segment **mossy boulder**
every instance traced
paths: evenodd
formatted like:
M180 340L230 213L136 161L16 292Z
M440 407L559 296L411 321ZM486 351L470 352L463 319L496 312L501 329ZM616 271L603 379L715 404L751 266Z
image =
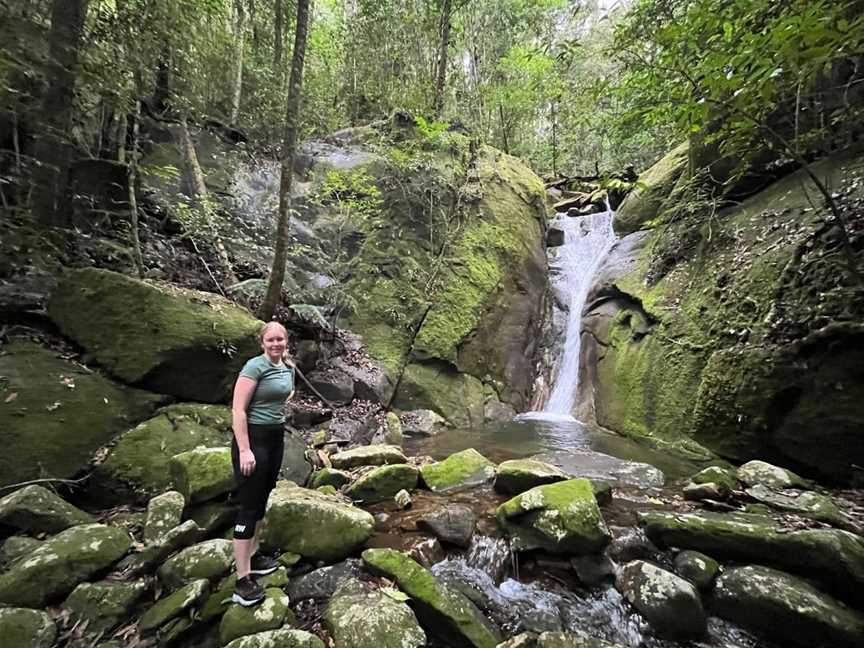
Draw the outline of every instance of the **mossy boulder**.
M151 544L166 533L180 524L185 506L185 498L179 491L168 491L150 499L148 503L143 534L145 544Z
M750 497L759 502L781 511L786 511L840 527L851 526L845 515L833 500L829 496L810 491L785 490L779 491L761 485L757 485L744 490Z
M169 468L171 457L199 446L212 447L231 445L231 413L229 408L215 405L175 404L164 408L154 417L129 430L118 438L104 462L97 466L91 479L90 495L106 503L132 500L141 500L168 490L174 485Z
M500 505L496 512L497 519L512 537L514 546L519 550L527 550L541 548L556 554L583 554L600 552L608 543L611 537L599 509L589 479L579 478L536 487L517 496Z
M396 407L407 410L422 409L430 409L441 414L451 426L469 428L482 426L484 422L485 391L482 382L470 374L461 373L446 364L428 363L410 363L403 370L396 395L392 403Z
M701 552L690 550L679 551L674 560L674 568L676 573L693 584L699 590L704 591L710 588L721 569L719 563Z
M345 495L355 500L359 500L368 504L382 501L392 498L402 489L411 490L417 486L419 471L416 467L405 464L392 464L375 468L360 477L345 489Z
M755 631L774 641L779 641L786 645L806 646L859 647L864 645L864 615L851 609L815 588L807 581L776 570L760 566L745 566L728 569L718 579L711 598L713 610L722 617Z
M739 467L737 471L737 478L749 486L760 485L769 488L781 489L788 488L809 488L813 486L812 482L787 469L759 460L752 460Z
M69 271L62 277L48 304L49 314L60 330L86 350L89 357L125 382L179 398L205 402L225 401L242 364L260 351L256 336L262 324L249 311L217 295L182 288L170 284L138 280L103 269L85 268ZM194 378L189 372L189 366L195 366Z
M146 573L155 567L161 564L172 554L199 541L204 535L204 530L193 520L188 520L174 527L157 538L144 547L142 551L129 555L120 562L118 566L120 570L129 575Z
M198 616L203 622L219 616L236 606L231 599L237 580L237 573L232 573L222 580L217 589L213 590L198 611ZM266 590L281 590L285 588L289 581L287 570L284 566L271 574L257 578L257 582ZM294 624L293 612L288 611L283 619L285 624Z
M864 604L864 545L859 536L849 532L835 529L812 529L788 532L769 517L744 514L644 512L639 514L639 520L651 540L661 546L670 546L701 551L719 560L733 560L741 562L757 562L811 579L839 597L858 605Z
M707 626L707 620L698 591L690 582L649 562L643 561L633 561L621 567L616 576L616 587L622 594L646 619L660 636L676 639L697 638L705 634Z
M128 616L131 609L142 598L149 586L145 581L117 582L104 581L95 583L82 583L76 587L63 603L63 607L71 611L75 618L87 623L87 631L96 633L109 631Z
M546 463L529 459L503 461L498 466L494 486L496 491L508 494L518 494L537 486L562 481L568 479L568 475L556 467Z
M116 435L149 416L164 401L164 397L119 385L70 361L60 358L57 353L32 342L13 338L0 357L0 373L5 379L0 385L0 440L5 450L0 457L0 486L44 477L70 478L86 467L96 450L107 443Z
M183 587L169 595L160 599L143 614L138 624L139 630L144 634L153 632L170 621L195 608L205 600L210 590L210 585L207 579L199 579L189 583Z
M499 642L499 637L489 621L479 611L469 599L462 594L443 585L427 570L406 555L391 549L366 549L362 555L365 565L374 572L382 574L396 581L402 591L411 596L410 603L422 626L430 635L447 645L466 645L478 648L494 648Z
M200 447L173 456L169 462L170 472L175 486L188 504L199 503L225 494L231 491L235 484L230 448L208 448Z
M79 524L86 524L96 522L93 517L64 500L54 493L43 487L34 484L25 487L0 499L0 525L34 534L43 533L53 534Z
M7 571L0 575L0 602L22 606L41 607L68 595L77 585L111 566L128 551L133 542L123 530L98 524L86 524L72 527L45 541L26 558L18 561Z
M265 590L265 599L260 604L250 608L246 608L237 604L232 605L223 615L219 627L219 636L221 645L225 646L237 638L269 630L280 629L290 613L288 596L280 589L271 587Z
M462 451L451 455L442 461L431 464L427 464L421 467L421 477L424 485L434 492L446 492L476 486L491 481L495 476L495 464L490 461L473 448Z
M365 542L373 534L374 518L367 512L346 503L343 497L326 495L317 491L298 487L280 482L271 494L267 511L260 529L261 542L264 547L295 553L311 560L337 561L348 556Z
M735 471L717 466L709 466L695 474L690 479L691 483L699 485L712 483L729 491L739 488L739 483Z
M363 466L377 466L389 464L404 464L408 460L399 446L380 444L361 446L332 455L330 459L333 469L348 469Z
M651 220L656 219L662 210L664 202L670 194L681 176L687 171L689 160L689 143L683 143L674 149L646 171L639 176L637 186L630 192L616 211L614 223L615 230L619 235L628 234L649 225Z
M309 481L309 488L315 489L326 485L333 486L336 490L347 484L351 483L352 479L351 474L345 471L326 467L313 473Z
M212 583L228 572L233 562L233 546L231 540L221 539L213 539L187 547L166 561L157 571L159 579L169 590L175 590L191 581L204 578Z
M43 542L40 540L26 536L16 536L7 537L0 549L0 570L5 570L20 559L29 555Z
M426 636L410 607L398 598L391 596L384 590L367 588L359 580L349 580L340 587L328 603L324 618L326 626L336 645L342 648L366 648L371 645L380 648L419 648L426 645Z
M282 628L280 629L262 632L236 639L224 648L325 648L325 644L316 636L303 630Z
M11 608L0 608L0 645L17 648L52 648L57 634L57 628L51 617L45 611L23 608Z

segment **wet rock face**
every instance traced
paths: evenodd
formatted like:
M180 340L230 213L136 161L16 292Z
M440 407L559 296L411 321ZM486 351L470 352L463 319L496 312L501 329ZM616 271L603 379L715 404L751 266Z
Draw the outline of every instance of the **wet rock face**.
M659 635L674 638L701 637L706 631L706 617L698 592L691 583L653 564L643 561L634 561L622 567L616 578L616 587L625 597L649 622Z
M346 648L365 648L369 646L384 648L419 648L426 645L426 636L410 607L404 602L390 596L382 590L370 590L357 580L350 580L340 586L328 605L325 616L326 625L337 645Z
M815 588L808 582L785 573L759 566L745 566L729 569L718 578L712 597L712 609L723 617L791 645L802 646L827 645L841 647L861 646L864 635L864 615L851 609Z

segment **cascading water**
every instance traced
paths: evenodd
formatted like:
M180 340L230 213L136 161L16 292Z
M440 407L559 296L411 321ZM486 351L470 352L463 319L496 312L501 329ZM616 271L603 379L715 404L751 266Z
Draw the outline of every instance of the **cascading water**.
M549 399L543 410L544 414L570 416L578 390L581 343L581 320L584 307L595 274L602 261L616 240L612 225L613 213L607 203L607 211L574 219L560 212L553 223L564 231L564 244L550 251L550 271L553 288L568 310L562 358Z

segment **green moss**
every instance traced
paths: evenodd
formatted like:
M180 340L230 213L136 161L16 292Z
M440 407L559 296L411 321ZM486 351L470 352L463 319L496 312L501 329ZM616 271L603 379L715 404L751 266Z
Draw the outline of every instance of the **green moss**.
M495 465L474 449L470 448L452 455L442 461L422 466L420 470L423 482L430 490L437 492L445 492L460 488L477 485L491 480L495 474Z
M366 503L372 503L389 499L396 495L400 490L412 490L416 487L419 472L416 467L405 464L394 464L379 467L363 475L350 485L345 491L345 495L355 500L360 500Z
M483 385L479 380L469 375L459 373L449 365L437 363L433 364L411 363L405 367L398 390L393 402L393 406L403 410L430 409L439 413L452 425L459 427L478 427L483 424L485 395Z

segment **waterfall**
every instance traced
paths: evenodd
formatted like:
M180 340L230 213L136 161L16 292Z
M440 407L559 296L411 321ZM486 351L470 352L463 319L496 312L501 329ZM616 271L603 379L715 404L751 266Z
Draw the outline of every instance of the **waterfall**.
M549 399L543 411L547 414L570 416L578 389L581 342L581 317L595 273L616 239L612 226L613 214L607 203L607 211L582 217L575 218L559 213L553 223L564 232L564 245L549 249L549 262L552 285L560 300L568 310L562 356Z

